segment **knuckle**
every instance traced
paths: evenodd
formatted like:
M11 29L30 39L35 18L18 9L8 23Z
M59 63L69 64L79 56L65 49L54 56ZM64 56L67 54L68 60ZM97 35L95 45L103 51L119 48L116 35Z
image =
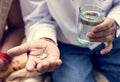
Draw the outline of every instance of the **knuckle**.
M110 36L105 37L105 41L107 41L108 42L113 40L113 39L112 35L108 35Z
M118 29L114 26L113 25L112 30L116 31Z

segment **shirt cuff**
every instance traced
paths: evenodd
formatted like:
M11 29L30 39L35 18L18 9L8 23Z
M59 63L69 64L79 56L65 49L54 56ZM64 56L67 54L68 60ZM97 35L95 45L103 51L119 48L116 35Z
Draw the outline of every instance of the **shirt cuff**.
M51 39L57 44L56 36L56 32L53 25L41 24L36 24L34 25L33 25L28 28L26 28L26 33L27 41L29 41L42 38L50 38Z
M116 32L116 38L120 36L120 27L116 22L116 29L117 27Z

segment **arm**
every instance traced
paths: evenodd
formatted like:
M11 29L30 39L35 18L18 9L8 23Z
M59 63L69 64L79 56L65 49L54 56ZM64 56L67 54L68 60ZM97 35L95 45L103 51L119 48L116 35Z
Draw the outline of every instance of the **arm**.
M39 39L44 37L49 38L56 42L56 33L55 29L56 27L56 23L52 18L49 12L47 5L46 0L39 0L35 1L31 0L20 0L21 4L22 11L24 20L25 22L26 33L27 39L28 41L36 39Z
M56 42L56 30L55 32L56 25L55 20L54 22L51 16L47 7L46 0L20 0L21 4L21 5L23 16L25 23L26 32L27 40L29 40L25 43L17 47L11 49L6 53L11 54L20 54L25 53L29 51L28 56L28 61L26 65L26 69L29 71L33 71L36 70L40 72L41 73L49 72L54 70L55 68L59 67L62 62L61 61L59 58L60 56L59 50L55 43L53 42ZM41 59L41 56L43 56L43 54L46 54L46 57Z

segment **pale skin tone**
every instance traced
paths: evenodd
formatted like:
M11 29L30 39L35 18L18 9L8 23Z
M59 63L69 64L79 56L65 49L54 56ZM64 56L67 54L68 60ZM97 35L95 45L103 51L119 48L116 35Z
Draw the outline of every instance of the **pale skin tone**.
M60 57L60 53L58 48L55 43L51 40L52 41L48 41L44 39L37 39L39 40L34 40L21 45L21 46L16 47L9 50L8 51L7 53L10 54L14 54L12 55L17 54L15 55L20 54L27 52L29 50L30 52L28 56L29 57L26 67L27 70L30 71L36 70L40 72L41 73L50 72L54 70L55 68L59 67L62 63L62 61L58 58ZM115 36L116 26L116 25L113 19L107 18L106 17L102 23L98 25L93 27L92 31L87 34L88 37L90 41L97 42L104 42L105 44L105 48L100 51L101 54L105 54L109 52L112 48L112 42ZM43 54L47 54L47 58L46 58L42 60L41 61L40 56Z
M8 49L8 54L14 54L12 55L17 54L15 55L20 54L27 52L29 50L30 52L28 56L29 57L28 61L26 65L26 69L31 72L32 71L36 70L40 72L41 73L49 72L53 71L53 70L61 65L62 61L59 59L60 55L58 48L54 42L43 40L45 39L38 39L40 40L36 40L29 42L25 43L20 46L13 48L9 50ZM40 56L43 54L47 54L47 58L46 58L42 60L41 61Z

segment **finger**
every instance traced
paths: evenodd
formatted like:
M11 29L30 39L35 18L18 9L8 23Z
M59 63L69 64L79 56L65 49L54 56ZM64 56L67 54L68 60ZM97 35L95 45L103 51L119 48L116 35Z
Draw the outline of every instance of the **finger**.
M59 58L58 60L55 61L57 62L54 62L52 61L47 71L47 72L51 72L55 70L57 68L62 64L62 62Z
M40 64L39 62L36 68L37 70L38 71L42 74L46 72L47 72L48 66L49 68L49 62L41 60Z
M34 71L34 70L36 66L36 62L29 57L29 59L26 65L26 69L31 72Z
M60 66L62 63L63 62L59 59L55 57L50 57L48 60L48 62L50 62L49 68L48 68L47 72L51 72L52 71L56 68Z
M25 53L30 50L30 44L29 43L25 43L21 45L10 49L7 51L7 54L11 54L9 55L13 56L19 55Z
M48 62L49 60L50 64L50 65L47 71L50 72L54 70L56 68L60 66L62 62L61 61L59 58L60 56L59 49L56 47L57 50L54 50L54 48L47 53L49 54L47 58L46 58Z
M52 60L49 60L50 64L48 69L47 72L52 72L56 67L56 62L53 58Z
M102 23L95 26L94 26L92 30L93 32L97 32L105 30L110 28L114 25L114 21L110 19L106 18L108 19L105 19Z
M60 67L60 66L62 63L61 59L58 59L56 64L56 68Z
M111 28L103 31L97 32L89 32L87 33L87 37L94 38L100 37L104 37L109 35L113 33L115 33L116 28L115 27L111 27Z
M115 35L114 34L114 33L111 34L107 36L100 37L90 38L92 37L88 37L89 41L94 42L108 42L113 41Z
M105 48L100 51L100 52L102 55L107 53L111 51L112 47L113 47L112 42L105 42Z
M37 66L37 70L41 73L50 72L54 70L56 68L61 65L61 60L60 59L52 58L47 58L43 60L41 60L41 61Z

